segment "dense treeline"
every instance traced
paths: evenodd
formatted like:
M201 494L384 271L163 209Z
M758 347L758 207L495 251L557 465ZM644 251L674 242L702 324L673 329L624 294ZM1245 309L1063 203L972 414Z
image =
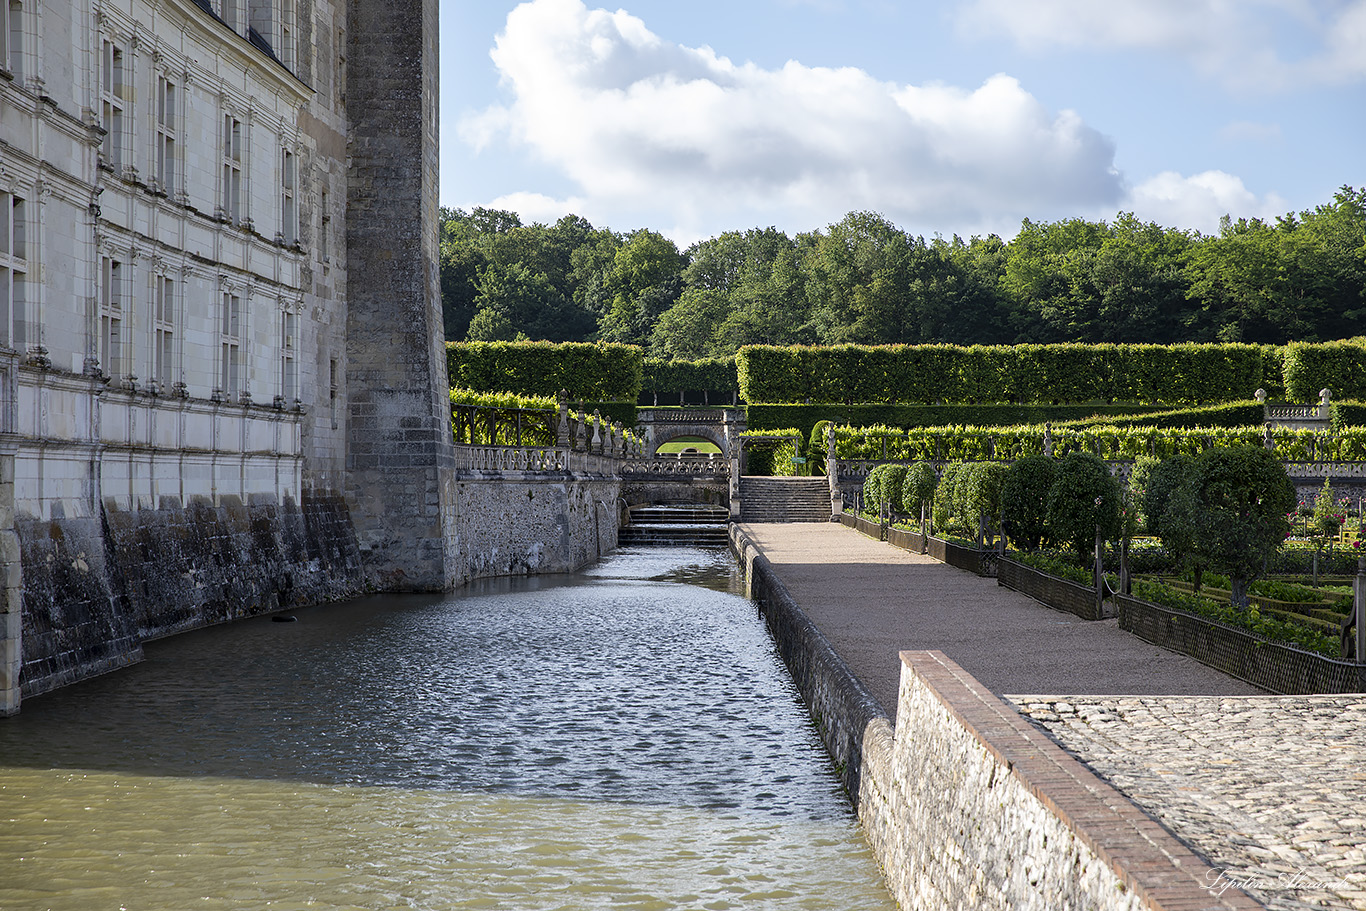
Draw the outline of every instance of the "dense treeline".
M523 225L513 212L442 210L441 279L447 339L607 341L641 345L653 359L731 357L742 345L1115 342L1237 342L1277 344L1335 339L1360 333L1366 321L1366 191L1343 186L1330 203L1274 220L1227 220L1216 237L1162 227L1122 213L1111 223L1072 219L1051 223L1026 222L1010 243L993 236L965 240L911 236L874 213L856 212L824 230L790 236L774 228L727 232L682 251L660 233L644 230L621 234L569 215L552 225Z

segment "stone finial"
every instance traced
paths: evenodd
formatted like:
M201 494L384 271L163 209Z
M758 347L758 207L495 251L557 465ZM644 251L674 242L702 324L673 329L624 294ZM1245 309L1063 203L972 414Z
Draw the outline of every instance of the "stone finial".
M591 451L596 454L601 454L603 450L603 439L601 431L602 419L599 411L595 409L592 416L592 420L593 430L591 440Z
M1275 443L1273 437L1273 423L1269 421L1264 424L1264 437L1263 442L1266 449L1273 452L1275 448Z
M1319 391L1320 406L1328 406L1330 403L1331 394L1329 389L1325 388Z
M570 444L570 430L567 395L562 389L558 402L558 421L556 433L556 445L560 448L568 448Z
M1046 422L1045 427L1043 450L1045 456L1051 457L1053 454L1054 445L1052 433L1051 422Z
M1258 388L1254 394L1254 397L1259 404L1265 404L1267 397L1267 391L1263 388Z

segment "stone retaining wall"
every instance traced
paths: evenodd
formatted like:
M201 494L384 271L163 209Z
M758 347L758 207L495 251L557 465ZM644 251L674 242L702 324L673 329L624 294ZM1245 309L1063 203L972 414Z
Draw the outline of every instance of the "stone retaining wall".
M1025 594L1051 608L1070 613L1087 620L1100 620L1113 615L1105 610L1105 604L1097 602L1095 589L1036 569L1008 558L1000 558L998 566L998 585Z
M336 496L306 494L302 504L259 497L248 503L226 496L217 507L200 497L183 506L168 500L159 509L123 510L109 500L95 517L40 519L22 514L15 519L23 575L20 692L26 698L140 660L143 640L286 608L359 595L364 590L360 558L346 505Z
M906 911L953 909L1094 909L1098 911L1189 908L1229 910L1262 907L1232 887L1217 894L1204 887L1218 880L1217 872L1130 802L940 652L904 652L897 729L783 585L776 571L739 526L731 525L732 546L746 568L748 591L759 606L842 778L895 898Z
M457 484L460 585L481 577L573 572L615 549L620 518L621 479L564 473L505 472L496 478L482 478L470 473L460 473Z
M1164 648L1189 655L1209 666L1278 694L1325 694L1366 692L1366 665L1332 659L1271 640L1255 633L1182 611L1164 607L1129 596L1117 595L1120 628Z

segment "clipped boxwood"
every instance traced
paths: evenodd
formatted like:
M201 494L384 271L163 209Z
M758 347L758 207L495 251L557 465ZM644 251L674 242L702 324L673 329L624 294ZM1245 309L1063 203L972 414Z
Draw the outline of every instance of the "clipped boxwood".
M447 342L447 363L450 385L480 392L506 392L526 395L555 397L564 389L572 401L620 402L633 403L638 399L642 381L642 351L636 346L608 343L555 343L537 342Z

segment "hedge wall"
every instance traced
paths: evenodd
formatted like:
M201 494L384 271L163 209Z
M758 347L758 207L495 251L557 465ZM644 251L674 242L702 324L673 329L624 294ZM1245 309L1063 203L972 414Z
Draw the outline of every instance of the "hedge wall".
M1073 422L1095 417L1168 413L1162 406L1087 404L1076 405L907 405L751 404L747 406L747 426L754 430L794 427L800 430L804 439L809 439L812 428L821 421L856 426L888 425L901 428L956 425L1016 425ZM1261 422L1259 405L1258 418L1242 424Z
M530 342L464 342L447 344L447 361L450 385L480 392L499 392L556 397L561 390L567 390L570 400L636 402L642 383L642 352L636 345Z
M1221 403L1251 399L1257 387L1266 389L1271 400L1313 401L1322 386L1332 389L1335 398L1366 398L1366 343L1355 341L1312 345L1296 344L1282 348L1244 344L971 346L929 345L798 347L745 346L736 355L741 396L750 402L765 403L1081 403L1093 401L1180 404Z
M1285 347L1284 362L1284 381L1286 397L1289 401L1309 403L1319 400L1320 389L1328 388L1334 399L1366 399L1366 339L1317 344L1293 343Z
M1334 430L1341 430L1350 427L1361 427L1366 426L1366 403L1360 402L1335 402L1330 405Z
M667 361L651 359L644 360L643 370L642 393L678 393L688 391L700 391L732 393L739 389L735 358L722 359L706 359L694 361Z
M1054 422L1056 426L1073 427L1146 427L1188 429L1217 427L1228 428L1253 426L1263 423L1266 409L1260 404L1253 402L1139 413L1136 406L1129 406L1125 409L1128 413L1118 416L1101 416L1063 422Z

